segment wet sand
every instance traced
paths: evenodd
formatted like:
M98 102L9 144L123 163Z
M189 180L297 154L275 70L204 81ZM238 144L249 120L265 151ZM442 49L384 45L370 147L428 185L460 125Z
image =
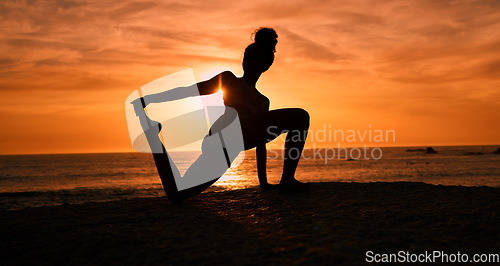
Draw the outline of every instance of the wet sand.
M450 253L497 253L500 249L500 188L482 187L437 186L420 183L397 182L393 183L314 183L311 192L281 195L276 191L261 192L259 188L204 193L181 204L173 204L163 197L35 208L0 212L0 254L3 265L34 264L118 264L122 265L186 263L209 264L294 264L357 265L364 264L368 250L378 253L394 253L400 251L415 253L438 250Z

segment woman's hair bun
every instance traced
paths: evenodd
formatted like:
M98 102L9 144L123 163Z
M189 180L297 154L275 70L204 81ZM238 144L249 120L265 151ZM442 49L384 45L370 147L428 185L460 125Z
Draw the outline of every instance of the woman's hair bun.
M267 49L271 49L274 53L277 42L277 38L278 36L275 30L271 28L262 27L258 29L257 29L255 33L254 34L254 38L255 44L261 47L263 47Z

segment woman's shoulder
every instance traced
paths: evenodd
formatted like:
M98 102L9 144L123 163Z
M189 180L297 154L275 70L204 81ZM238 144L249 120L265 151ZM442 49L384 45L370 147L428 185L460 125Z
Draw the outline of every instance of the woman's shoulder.
M222 72L219 74L223 79L230 79L232 80L237 79L236 75L234 75L231 71L227 70Z
M235 74L230 71L224 71L219 74L220 80L222 81L223 87L227 90L231 90L236 89L242 86L241 82L241 78L237 77Z

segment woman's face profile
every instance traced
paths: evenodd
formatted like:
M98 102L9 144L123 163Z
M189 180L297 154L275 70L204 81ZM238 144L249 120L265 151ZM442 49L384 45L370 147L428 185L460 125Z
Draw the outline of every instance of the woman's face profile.
M245 62L243 65L244 71L249 72L262 73L268 70L272 65L274 61L274 54L271 55L262 53L257 53L253 55L251 59L246 62L247 66L245 68Z

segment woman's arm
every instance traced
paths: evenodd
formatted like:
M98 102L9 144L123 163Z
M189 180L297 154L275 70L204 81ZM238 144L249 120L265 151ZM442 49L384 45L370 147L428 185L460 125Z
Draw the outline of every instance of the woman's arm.
M171 101L178 100L190 97L204 95L212 94L218 91L222 86L223 81L235 77L230 71L225 71L215 76L208 80L197 83L196 86L178 87L173 89L158 93L144 96L144 102L146 106L151 103L158 103ZM140 107L141 105L140 99L136 99L131 103Z
M197 85L199 93L199 95L205 95L212 94L216 92L224 87L223 84L227 83L236 77L232 72L228 71L224 71L210 79L199 83Z

